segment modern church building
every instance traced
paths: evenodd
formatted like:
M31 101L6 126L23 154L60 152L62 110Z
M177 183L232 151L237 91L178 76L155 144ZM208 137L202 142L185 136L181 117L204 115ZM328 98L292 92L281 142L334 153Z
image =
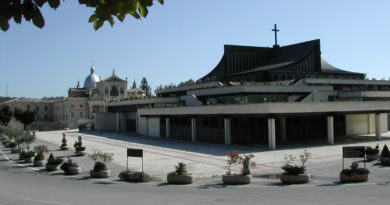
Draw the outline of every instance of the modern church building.
M337 68L328 63L321 55L320 39L286 46L280 46L276 44L272 47L255 47L231 45L225 45L223 57L214 69L195 83L163 89L156 90L156 98L128 100L111 100L106 104L108 113L96 113L96 130L132 131L146 136L221 144L248 145L266 145L271 149L275 149L278 144L294 141L314 140L318 139L333 144L335 137L375 133L376 139L381 139L380 133L388 131L387 114L390 110L390 81L380 80L366 80L363 73L352 72Z

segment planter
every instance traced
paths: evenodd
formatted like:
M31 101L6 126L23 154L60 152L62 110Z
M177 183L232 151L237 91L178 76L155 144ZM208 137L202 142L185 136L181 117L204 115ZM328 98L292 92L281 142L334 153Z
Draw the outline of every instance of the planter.
M348 176L350 175L340 174L340 180L342 183L355 182L364 182L368 180L368 174L359 175L355 174Z
M45 167L47 171L54 171L58 169L58 164L46 164Z
M110 177L110 171L109 169L107 170L102 170L98 171L90 170L90 173L91 177L98 178L106 178Z
M25 163L32 163L33 159L33 157L25 157L24 159Z
M36 167L40 167L44 166L44 160L34 160L33 162L33 166Z
M76 175L81 173L81 167L79 166L75 167L68 167L65 172L65 175Z
M222 180L224 184L231 185L248 184L251 182L252 176L253 175L222 175Z
M297 175L293 175L285 174L283 173L280 178L280 179L283 184L299 184L308 183L310 179L310 174L306 173Z
M381 157L380 160L381 164L386 166L390 166L390 158L388 157Z
M126 177L126 181L133 182L143 182L143 179L141 174L139 173L127 173Z
M86 154L86 152L84 151L76 151L75 155L78 156L85 156Z
M366 157L367 161L373 161L378 159L379 158L379 154L366 154Z
M191 184L193 181L193 177L190 175L179 175L169 174L171 175L167 175L167 180L169 184Z
M11 153L19 153L19 149L17 148L11 148Z

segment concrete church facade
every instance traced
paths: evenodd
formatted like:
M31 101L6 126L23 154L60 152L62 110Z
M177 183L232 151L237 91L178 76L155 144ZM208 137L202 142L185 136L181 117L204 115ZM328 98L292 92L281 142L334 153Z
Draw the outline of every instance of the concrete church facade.
M191 85L179 86L155 91L157 97L148 99L118 101L112 100L107 103L107 113L97 113L96 124L98 130L135 131L140 134L147 136L222 144L266 145L271 149L275 149L277 144L288 141L307 140L323 140L333 145L335 137L351 135L375 133L376 139L380 139L380 133L387 131L387 114L390 110L390 81L383 81L365 80L362 73L350 72L334 67L321 57L320 40L315 40L282 47L277 45L271 48L240 46L225 46L225 52L220 62L211 72ZM107 126L108 121L113 122Z

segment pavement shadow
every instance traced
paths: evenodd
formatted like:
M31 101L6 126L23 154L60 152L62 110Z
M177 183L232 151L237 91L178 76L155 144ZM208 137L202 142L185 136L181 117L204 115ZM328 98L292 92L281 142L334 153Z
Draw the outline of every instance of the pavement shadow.
M207 184L198 186L198 189L208 189L210 188L221 189L225 188L239 186L237 185L226 185L222 183L219 183L215 184Z
M93 184L105 185L109 185L114 184L116 183L110 182L104 181L106 182L94 182Z

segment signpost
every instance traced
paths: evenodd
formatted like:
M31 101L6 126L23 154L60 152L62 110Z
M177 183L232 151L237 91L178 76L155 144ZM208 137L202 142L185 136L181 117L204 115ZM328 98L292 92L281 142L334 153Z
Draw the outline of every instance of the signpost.
M347 158L364 158L364 168L366 168L365 160L366 162L365 153L365 146L351 146L349 147L343 147L343 160L342 167L344 170L344 159Z
M127 148L127 171L128 169L128 158L131 157L141 157L142 159L142 173L143 171L143 150L141 149L135 149Z

